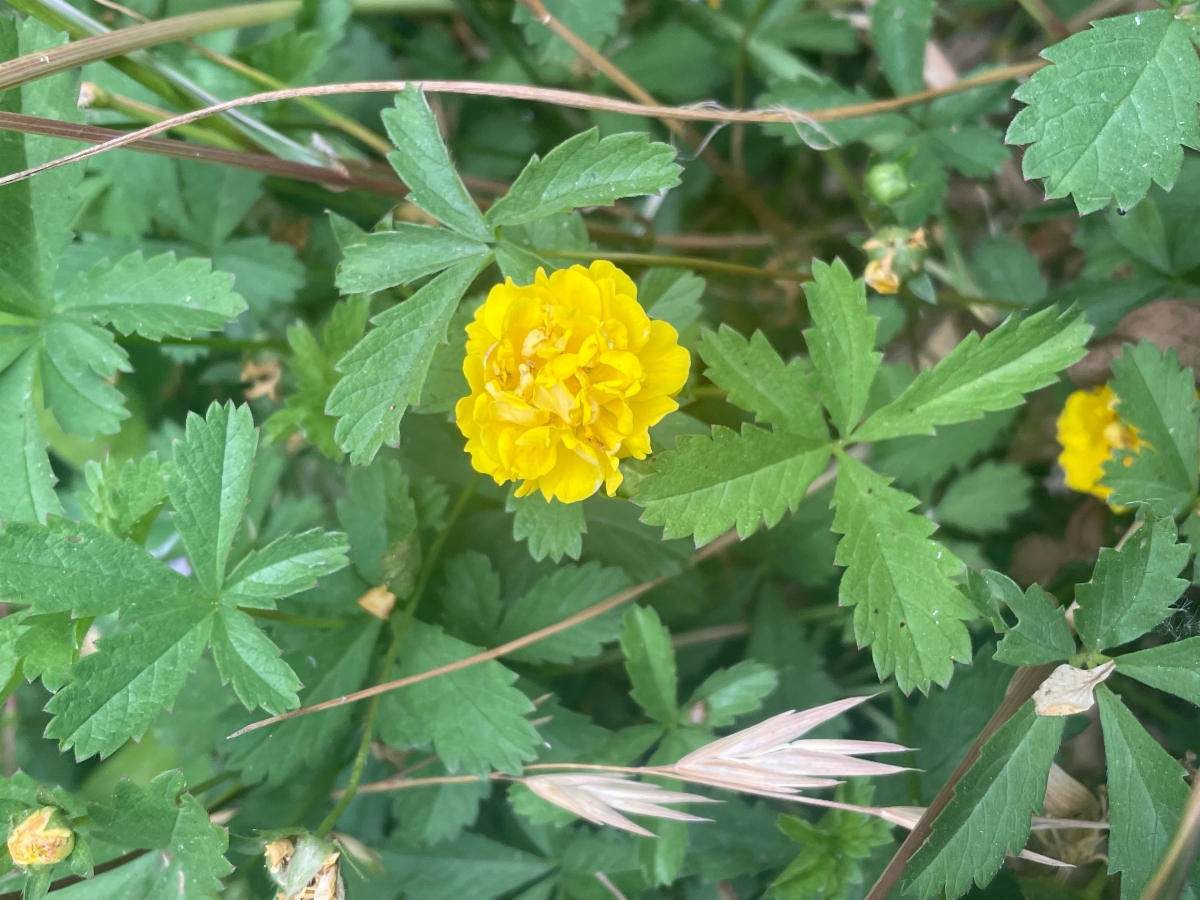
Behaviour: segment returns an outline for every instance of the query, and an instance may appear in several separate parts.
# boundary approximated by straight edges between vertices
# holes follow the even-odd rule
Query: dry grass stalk
[[[701,822],[710,820],[669,808],[665,804],[720,802],[698,795],[665,790],[657,785],[629,780],[629,775],[568,773],[525,777],[522,781],[537,796],[594,824],[608,825],[643,836],[654,837],[652,833],[620,814],[626,812],[653,818],[692,822]]]

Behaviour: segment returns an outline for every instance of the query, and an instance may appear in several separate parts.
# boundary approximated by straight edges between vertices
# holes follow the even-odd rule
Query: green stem
[[[860,217],[868,227],[874,230],[876,226],[872,215],[869,201],[862,189],[857,178],[842,154],[836,147],[832,147],[822,152],[822,159],[838,178],[846,191]]]
[[[217,351],[250,352],[269,350],[280,352],[288,352],[291,348],[284,339],[243,340],[226,338],[221,336],[198,337],[189,339],[166,336],[159,340],[154,340],[134,334],[120,338],[119,343],[123,345],[163,345],[199,347]]]
[[[333,619],[309,617],[286,613],[276,609],[267,609],[244,607],[239,607],[239,610],[255,618],[264,619],[283,622],[300,626],[322,629],[339,629],[345,626],[344,619]]]
[[[436,537],[422,565],[411,599],[392,618],[392,640],[381,662],[376,683],[382,683],[392,669],[410,625],[451,529],[461,516],[481,480],[481,475],[477,472],[462,490],[448,516],[444,526]],[[366,765],[382,695],[377,695],[370,700],[364,720],[360,744],[353,760],[350,776],[343,794],[330,812],[322,821],[314,833],[319,837],[327,836],[356,796]]]
[[[599,259],[636,265],[694,269],[700,271],[710,271],[773,280],[789,281],[800,283],[811,281],[811,274],[801,272],[761,268],[694,257],[656,255],[630,252],[594,251],[576,251],[553,249],[537,249],[537,253],[543,257],[590,261]]]
[[[197,796],[235,777],[235,773],[231,771],[226,771],[196,784],[187,786],[181,793],[187,793],[193,796]]]
[[[912,727],[906,698],[894,680],[891,685],[891,692],[893,715],[897,731],[897,743],[911,748],[913,742]],[[910,803],[915,806],[923,806],[922,791],[915,753],[911,749],[905,753],[904,763],[909,770],[906,774],[906,788]]]

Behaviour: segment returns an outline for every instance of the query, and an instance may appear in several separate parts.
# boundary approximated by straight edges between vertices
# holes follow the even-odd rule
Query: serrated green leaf
[[[85,517],[91,524],[120,538],[128,538],[142,545],[150,528],[167,499],[165,469],[159,461],[156,453],[151,453],[139,460],[127,459],[121,464],[113,456],[106,457],[103,463],[91,460],[86,463],[84,472],[88,489],[76,495]]]
[[[984,296],[1028,307],[1039,304],[1047,295],[1047,283],[1040,270],[1038,261],[1023,242],[1005,234],[986,236],[973,250],[971,271]]]
[[[396,447],[399,442],[399,425],[406,409],[419,399],[436,347],[447,339],[447,328],[460,300],[484,263],[476,259],[455,265],[423,286],[411,298],[374,319],[376,327],[340,360],[336,368],[344,375],[330,393],[325,412],[340,417],[335,434],[339,446],[350,454],[351,462],[359,466],[370,462],[384,443]]]
[[[218,610],[212,625],[211,640],[213,658],[220,672],[223,683],[231,683],[238,697],[249,711],[260,707],[275,716],[300,705],[297,693],[300,682],[293,670],[280,657],[280,650],[257,627],[249,615],[236,609],[223,608]]]
[[[826,812],[816,824],[795,816],[779,815],[778,828],[794,842],[803,846],[801,851],[770,886],[771,896],[783,900],[807,900],[817,897],[827,900],[846,900],[851,886],[862,883],[864,877],[862,860],[869,856],[874,848],[891,842],[891,825],[877,818],[834,808]],[[874,791],[868,781],[854,780],[838,788],[835,798],[840,802],[863,806],[871,805]]]
[[[1032,815],[1041,812],[1050,768],[1059,746],[1066,721],[1065,717],[1038,717],[1032,701],[1027,701],[982,747],[980,755],[957,786],[949,804],[933,823],[931,835],[911,859],[905,887],[915,890],[922,900],[943,893],[948,900],[953,900],[968,891],[973,883],[983,888],[1002,866],[1007,855],[1020,853],[1029,835]]]
[[[933,368],[923,371],[894,401],[878,410],[854,433],[855,440],[872,441],[912,434],[933,434],[937,425],[948,425],[980,417],[984,413],[1020,405],[1024,394],[1053,383],[1058,372],[1081,358],[1092,330],[1082,315],[1071,309],[1064,313],[1052,307],[1021,320],[1014,315],[981,340],[973,332]]]
[[[109,756],[130,738],[140,738],[162,709],[171,705],[205,648],[213,622],[213,605],[195,598],[138,618],[136,623],[99,642],[99,651],[81,659],[72,672],[72,681],[49,701],[46,708],[55,716],[46,730],[46,736],[60,740],[63,751],[74,747],[78,761],[94,755]]]
[[[446,622],[458,636],[472,643],[486,645],[491,642],[504,611],[500,596],[500,581],[487,557],[477,552],[469,551],[448,561],[445,572],[446,582],[440,591]]]
[[[410,481],[396,459],[381,459],[366,468],[350,468],[345,477],[348,496],[338,500],[336,504],[338,519],[350,542],[350,558],[361,576],[368,584],[377,585],[384,581],[383,559],[393,545],[409,536],[418,526],[417,512],[410,491]]]
[[[549,557],[557,563],[565,556],[578,560],[582,551],[583,535],[587,530],[582,503],[565,504],[555,499],[547,501],[538,493],[525,497],[515,497],[515,490],[510,492],[506,501],[506,511],[513,513],[513,536],[516,541],[527,540],[530,554],[537,562]]]
[[[517,888],[538,878],[551,869],[551,861],[475,834],[465,834],[454,841],[426,849],[397,841],[384,850],[384,860],[390,884],[404,884],[405,895],[413,900],[487,900],[515,892]]]
[[[247,606],[273,609],[275,600],[290,596],[315,586],[319,578],[344,568],[348,563],[347,553],[349,548],[345,535],[336,532],[328,533],[320,529],[313,529],[302,533],[286,535],[245,557],[229,575],[221,593],[223,603],[230,606]]]
[[[248,406],[235,407],[231,401],[223,406],[213,402],[204,419],[194,413],[188,414],[184,439],[175,445],[174,464],[168,477],[168,492],[173,508],[173,521],[187,550],[194,573],[202,589],[215,596],[223,585],[232,544],[244,519],[250,484],[251,469],[259,437]]]
[[[473,826],[478,818],[481,801],[487,798],[492,789],[492,782],[481,780],[475,782],[435,785],[418,790],[397,791],[392,802],[392,809],[398,823],[397,834],[416,844],[430,846],[457,839],[467,827]],[[446,774],[445,768],[435,761],[423,772],[423,777],[438,777]]]
[[[343,259],[337,270],[336,285],[344,293],[375,293],[399,285],[405,285],[459,263],[470,261],[482,268],[484,258],[490,255],[490,246],[447,229],[398,222],[391,231],[381,231],[365,235],[359,240],[343,247]]]
[[[70,612],[77,616],[103,615],[120,609],[124,615],[135,615],[145,611],[159,611],[176,596],[195,593],[191,582],[132,542],[122,540],[89,525],[52,517],[46,526],[11,522],[0,535],[0,598],[28,604],[34,614]]]
[[[170,897],[180,900],[208,900],[222,889],[221,880],[233,871],[224,854],[228,846],[228,835],[225,829],[211,822],[208,814],[196,799],[186,793],[183,772],[175,770],[159,774],[143,788],[124,778],[115,786],[110,804],[90,806],[91,823],[87,828],[88,836],[120,850],[158,850],[162,853],[147,855],[156,864],[151,867],[141,893],[124,895],[160,900]],[[99,879],[94,885],[100,889]]]
[[[664,540],[661,530],[646,524],[640,520],[638,506],[627,501],[598,494],[584,502],[588,531],[583,541],[586,556],[611,565],[620,566],[636,581],[647,581],[660,575],[678,573],[691,557],[693,550],[691,541],[677,540]]]
[[[604,568],[595,562],[577,567],[562,567],[536,584],[507,610],[492,643],[501,644],[554,624],[619,593],[630,585],[630,580],[620,568]],[[604,644],[616,639],[621,629],[621,611],[615,609],[508,655],[509,659],[530,663],[567,663],[599,654]]]
[[[755,413],[758,421],[772,424],[788,432],[817,440],[827,440],[828,430],[822,411],[814,396],[814,386],[803,366],[795,359],[786,365],[761,332],[757,330],[748,341],[731,328],[723,324],[717,332],[705,331],[697,349],[707,367],[705,376],[725,390],[730,402]]]
[[[1159,9],[1094,21],[1091,28],[1047,48],[1042,55],[1052,63],[1018,88],[1014,97],[1027,105],[1012,121],[1005,140],[1014,144],[1030,144],[1022,159],[1025,178],[1045,178],[1048,199],[1073,196],[1081,215],[1115,202],[1121,208],[1130,209],[1146,195],[1152,181],[1169,190],[1179,173],[1183,157],[1182,146],[1200,148],[1200,129],[1192,112],[1200,98],[1200,68],[1185,25],[1172,11]]]
[[[1101,483],[1114,489],[1109,499],[1112,504],[1145,506],[1156,516],[1180,515],[1195,499],[1200,468],[1199,426],[1200,404],[1196,401],[1194,376],[1190,369],[1181,369],[1173,349],[1162,353],[1148,340],[1136,346],[1126,344],[1122,356],[1112,362],[1114,377],[1111,386],[1118,399],[1117,411],[1123,420],[1137,430],[1138,439],[1148,446],[1114,451],[1112,460],[1105,462]]]
[[[551,0],[546,5],[547,10],[591,46],[598,47],[617,33],[623,9],[622,0]],[[570,65],[576,57],[574,49],[551,31],[523,8],[518,6],[514,8],[513,21],[523,26],[527,40],[538,52],[539,59],[544,63]]]
[[[432,747],[449,771],[483,775],[494,769],[512,774],[520,773],[523,762],[533,759],[538,735],[525,717],[534,707],[512,684],[517,676],[493,660],[421,682],[383,696],[380,733],[386,742],[395,748]],[[397,679],[447,665],[478,652],[477,648],[444,634],[441,628],[414,620],[410,625],[389,679]]]
[[[651,268],[644,275],[638,287],[638,299],[646,309],[650,317],[668,322],[680,333],[697,320],[704,310],[701,301],[707,286],[705,280],[686,270],[659,268]]]
[[[507,279],[511,279],[516,285],[523,286],[533,284],[539,269],[548,272],[554,271],[557,267],[538,255],[508,241],[501,241],[495,247],[495,258],[502,275]]]
[[[740,434],[722,426],[713,426],[712,436],[682,436],[677,441],[677,450],[657,455],[652,473],[639,484],[635,501],[646,509],[641,519],[650,525],[663,525],[665,537],[672,538],[694,534],[696,546],[702,546],[735,526],[743,540],[763,525],[773,527],[788,510],[794,510],[829,458],[829,445],[780,432],[770,432],[746,424]]]
[[[56,301],[57,312],[111,325],[124,335],[135,334],[157,341],[166,336],[189,338],[200,332],[218,330],[246,309],[245,301],[233,290],[234,279],[224,272],[213,271],[209,260],[195,258],[179,260],[170,252],[146,260],[139,251],[113,262],[98,265],[76,278]]]
[[[1006,531],[1012,518],[1029,508],[1034,481],[1018,464],[986,461],[974,469],[961,475],[950,484],[936,508],[936,517],[940,523],[976,533]]]
[[[935,4],[933,0],[880,0],[871,9],[871,38],[880,61],[880,67],[897,96],[922,91],[925,87],[924,74],[925,50],[930,34]]]
[[[926,518],[909,512],[918,504],[914,497],[890,487],[890,479],[877,474],[852,457],[841,455],[834,497],[835,515],[832,530],[844,535],[837,548],[836,563],[846,567],[839,587],[839,604],[854,607],[854,635],[859,646],[870,646],[876,669],[882,679],[895,672],[897,683],[906,693],[918,688],[926,692],[933,681],[944,686],[952,678],[954,660],[965,662],[971,658],[970,637],[962,622],[977,615],[951,581],[963,565],[949,550],[929,539],[936,526]]]
[[[650,141],[645,133],[621,133],[600,139],[598,129],[592,129],[570,138],[548,153],[544,159],[534,156],[507,193],[490,208],[485,217],[489,226],[511,226],[535,221],[555,213],[570,212],[579,207],[609,205],[621,197],[656,194],[679,183],[680,168],[674,161],[677,152],[668,145]]]
[[[108,331],[97,326],[60,316],[45,319],[41,326],[40,373],[44,404],[62,428],[90,440],[98,434],[112,434],[119,430],[121,421],[129,417],[122,394],[112,384],[118,373],[130,370],[128,356]]]
[[[1123,655],[1116,658],[1117,671],[1158,689],[1175,695],[1200,706],[1200,636],[1183,640]]]
[[[1077,586],[1075,596],[1079,606],[1075,616],[1075,624],[1085,649],[1100,651],[1133,640],[1156,626],[1170,614],[1172,605],[1187,586],[1187,582],[1177,577],[1189,558],[1189,545],[1176,543],[1177,533],[1173,518],[1145,521],[1119,551],[1111,548],[1101,548],[1091,581]]]
[[[1109,847],[1109,873],[1121,873],[1120,900],[1133,900],[1140,897],[1178,829],[1188,794],[1183,767],[1167,753],[1137,720],[1129,709],[1103,684],[1095,692],[1099,707],[1108,773]],[[1193,900],[1200,888],[1198,876],[1193,870],[1181,896]]]
[[[47,615],[18,616],[13,623],[21,626],[13,650],[12,664],[20,663],[23,676],[28,682],[40,677],[44,687],[51,692],[57,691],[66,683],[70,669],[75,662],[87,627],[91,623],[89,618],[73,620],[69,613],[56,613]]]
[[[494,241],[494,235],[457,174],[439,130],[438,123],[421,89],[409,84],[404,90],[395,94],[395,108],[384,110],[381,117],[387,131],[398,150],[388,155],[388,160],[410,190],[409,200],[447,226],[468,237],[485,242]]]
[[[620,635],[620,645],[625,658],[625,667],[633,686],[630,693],[633,698],[651,718],[669,726],[677,722],[677,681],[675,655],[669,632],[653,609],[634,605],[624,614]]]
[[[36,414],[28,403],[33,390],[37,359],[34,352],[27,352],[0,374],[0,420],[8,424],[0,430],[0,522],[44,522],[48,514],[61,514],[62,509],[54,490],[55,479],[46,450],[46,441],[38,425]]]
[[[720,728],[734,724],[737,717],[757,710],[779,684],[779,677],[773,666],[751,660],[744,660],[727,669],[719,669],[702,682],[683,709],[682,714],[688,721],[712,728]]]
[[[1001,573],[987,572],[988,580],[1007,582],[1004,598],[1009,607],[1018,618],[1018,623],[1007,632],[994,653],[994,658],[998,661],[1017,666],[1035,666],[1067,659],[1076,652],[1075,640],[1063,609],[1035,583],[1023,593]]]
[[[813,264],[813,281],[805,284],[804,288],[814,326],[805,330],[804,334],[816,374],[818,392],[843,437],[848,436],[861,417],[882,355],[874,350],[876,328],[878,319],[868,314],[864,281],[854,279],[845,265],[838,259],[830,266],[816,259]]]
[[[220,748],[229,754],[228,765],[240,771],[247,784],[266,778],[271,785],[281,785],[304,766],[319,760],[330,753],[330,741],[348,727],[353,711],[348,705],[319,714],[300,717],[242,736]],[[285,661],[305,685],[299,696],[303,705],[314,705],[360,689],[370,670],[374,647],[382,624],[378,619],[368,616],[350,626],[331,632],[327,630],[312,631],[284,656]]]

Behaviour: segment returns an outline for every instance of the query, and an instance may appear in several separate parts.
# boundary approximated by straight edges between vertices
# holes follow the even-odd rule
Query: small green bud
[[[871,195],[879,202],[885,204],[891,204],[905,195],[908,191],[910,186],[904,168],[896,163],[890,162],[875,165],[868,171],[865,179],[867,187]]]

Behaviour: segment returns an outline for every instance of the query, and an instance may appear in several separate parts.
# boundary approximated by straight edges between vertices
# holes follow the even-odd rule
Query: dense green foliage
[[[648,900],[978,898],[993,900],[1158,900],[1166,883],[1195,900],[1200,871],[1171,844],[1185,817],[1200,734],[1199,528],[1200,198],[1200,20],[1193,4],[1044,0],[306,0],[242,10],[209,0],[9,0],[0,30],[0,178],[78,151],[82,123],[121,131],[264,89],[385,80],[384,90],[276,100],[173,128],[166,141],[109,151],[0,185],[0,821],[0,897],[70,900]],[[530,385],[572,353],[605,360],[540,387],[537,409],[599,420],[585,372],[642,389],[668,377],[641,344],[624,356],[629,309],[605,306],[607,347],[563,350],[551,328],[467,352],[467,327],[513,329],[535,306],[489,304],[489,291],[597,260],[613,260],[637,282],[638,302],[691,356],[686,384],[609,486],[574,504],[476,472],[463,438],[489,396],[524,434],[471,452],[498,471],[546,442],[533,409],[481,387],[485,361]],[[105,33],[194,13],[175,33],[115,48]],[[38,814],[69,825],[74,843],[36,844]],[[684,120],[611,101],[685,105]],[[731,108],[761,113],[719,128]]]

